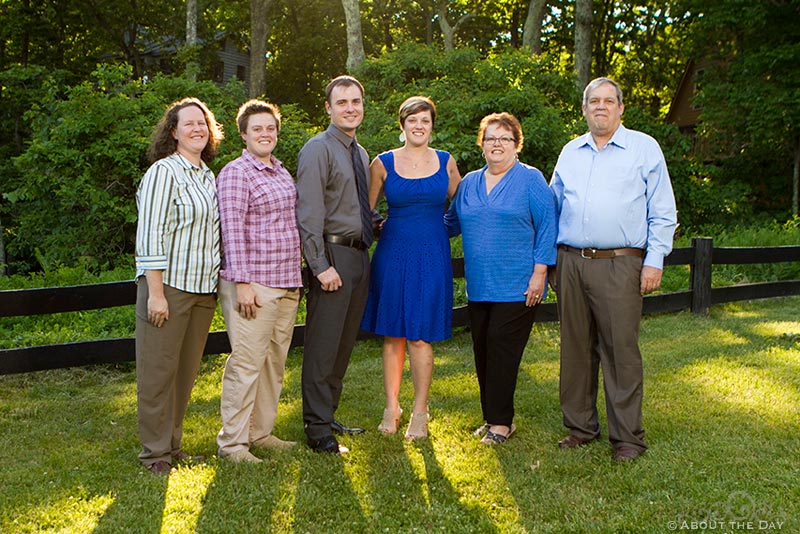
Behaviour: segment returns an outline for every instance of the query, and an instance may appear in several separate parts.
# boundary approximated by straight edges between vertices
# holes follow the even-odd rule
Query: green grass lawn
[[[210,456],[206,464],[175,469],[169,477],[155,477],[137,465],[135,379],[132,365],[94,367],[0,377],[0,533],[170,532],[233,533],[279,532],[318,533],[426,532],[631,533],[683,532],[800,531],[800,297],[715,306],[708,318],[686,312],[645,317],[640,340],[645,361],[645,424],[650,450],[633,464],[614,464],[604,425],[603,440],[578,451],[560,451],[555,444],[564,435],[558,402],[558,324],[536,324],[524,358],[517,391],[517,434],[502,447],[482,446],[470,433],[480,422],[477,386],[473,371],[469,334],[459,329],[450,341],[435,345],[436,366],[431,398],[431,438],[408,443],[401,435],[383,436],[375,430],[384,409],[379,341],[359,342],[348,372],[339,418],[349,424],[368,427],[367,434],[341,439],[353,452],[340,457],[315,454],[303,445],[292,451],[257,453],[266,460],[260,465],[232,465],[216,458],[215,436],[220,426],[219,393],[224,357],[205,358],[186,420],[185,449]],[[302,350],[290,354],[276,434],[285,439],[303,440],[299,384]],[[401,391],[406,423],[413,393],[408,376]]]

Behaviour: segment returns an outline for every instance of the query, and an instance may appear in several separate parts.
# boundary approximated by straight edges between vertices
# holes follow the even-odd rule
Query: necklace
[[[405,159],[410,163],[413,169],[417,169],[418,166],[424,163],[425,163],[428,158],[428,154],[426,153],[419,158],[415,161],[409,154],[405,155]]]

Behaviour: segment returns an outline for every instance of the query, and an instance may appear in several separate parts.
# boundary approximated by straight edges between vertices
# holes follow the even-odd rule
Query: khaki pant
[[[216,296],[212,294],[196,294],[184,292],[165,285],[164,292],[169,308],[169,319],[159,329],[147,321],[148,286],[145,277],[140,277],[137,283],[136,324],[136,362],[138,417],[139,434],[143,449],[139,456],[141,464],[148,465],[161,460],[171,462],[171,458],[181,450],[183,420],[200,364],[216,305]]]
[[[643,377],[642,360],[638,345],[642,303],[640,292],[641,258],[630,256],[622,256],[611,259],[586,259],[575,253],[559,250],[557,264],[558,307],[561,324],[560,400],[565,425],[571,434],[584,439],[596,438],[600,432],[596,403],[598,391],[598,371],[602,369],[607,411],[609,439],[615,447],[625,445],[640,450],[647,449],[642,423]]]
[[[278,402],[282,388],[285,364],[293,333],[300,294],[299,289],[272,288],[257,284],[251,284],[261,306],[257,311],[256,318],[249,320],[242,318],[237,309],[236,283],[220,280],[219,287],[220,300],[232,351],[226,363],[222,382],[221,405],[222,428],[217,437],[220,457],[250,448],[249,444],[271,434],[277,417]]]

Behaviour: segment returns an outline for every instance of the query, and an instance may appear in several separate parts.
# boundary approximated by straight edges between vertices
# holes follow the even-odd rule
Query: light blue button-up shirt
[[[677,225],[677,216],[674,196],[665,160],[658,144],[651,136],[620,126],[602,149],[598,150],[590,132],[566,144],[559,157],[550,186],[555,195],[559,217],[558,243],[578,248],[593,247],[599,249],[608,249],[629,247],[646,249],[644,265],[662,269],[664,257],[671,252],[674,232]]]

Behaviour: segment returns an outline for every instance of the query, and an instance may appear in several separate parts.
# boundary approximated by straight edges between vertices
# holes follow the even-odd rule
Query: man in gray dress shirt
[[[362,433],[362,429],[348,428],[333,419],[342,391],[342,382],[358,332],[368,292],[369,278],[369,258],[367,250],[372,240],[372,226],[362,222],[369,209],[366,198],[368,184],[364,169],[368,168],[368,155],[355,139],[356,130],[363,120],[363,87],[354,77],[340,75],[327,85],[325,107],[331,119],[331,126],[305,144],[298,156],[298,224],[305,258],[310,272],[302,375],[303,419],[309,446],[317,452],[347,452],[346,448],[338,443],[332,433]]]

